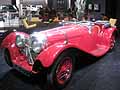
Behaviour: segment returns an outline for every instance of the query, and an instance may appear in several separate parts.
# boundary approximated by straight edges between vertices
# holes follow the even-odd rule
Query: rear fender
[[[116,32],[117,29],[113,27],[111,28],[109,28],[105,30],[105,35],[104,33],[105,37],[110,38],[112,37],[110,36],[112,36],[114,32]]]
[[[106,29],[104,33],[104,37],[102,38],[105,38],[105,41],[104,41],[108,46],[111,39],[111,37],[114,33],[115,35],[115,33],[117,29],[113,27],[111,28]],[[107,44],[107,42],[108,42],[108,43]]]

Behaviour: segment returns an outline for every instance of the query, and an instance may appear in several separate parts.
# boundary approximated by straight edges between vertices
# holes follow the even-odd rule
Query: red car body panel
[[[47,68],[48,67],[50,67],[55,61],[58,56],[65,50],[71,48],[75,48],[79,49],[79,50],[90,54],[94,56],[98,57],[103,55],[109,50],[110,46],[111,37],[113,33],[116,29],[117,28],[111,27],[107,28],[103,28],[103,25],[98,25],[96,24],[91,27],[91,29],[89,29],[89,27],[82,25],[74,24],[70,24],[68,25],[67,25],[55,28],[49,30],[41,31],[41,33],[46,35],[47,37],[47,47],[38,54],[35,59],[41,62],[42,65]],[[18,47],[17,47],[15,43],[16,37],[16,35],[20,34],[25,36],[28,37],[30,35],[22,32],[14,32],[10,34],[2,41],[1,47],[6,48],[10,51],[10,54],[12,62],[17,65],[23,68],[28,71],[32,72],[32,70],[33,66],[28,64],[27,60],[27,56],[26,56],[20,52]]]

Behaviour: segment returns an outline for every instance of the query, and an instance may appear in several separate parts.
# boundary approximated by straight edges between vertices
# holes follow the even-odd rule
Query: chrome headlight
[[[19,47],[24,47],[25,45],[25,37],[21,35],[17,35],[16,38],[16,45]]]
[[[39,52],[46,47],[47,38],[45,34],[37,33],[39,32],[33,32],[35,33],[31,34],[31,46],[32,50],[36,53],[40,53]]]

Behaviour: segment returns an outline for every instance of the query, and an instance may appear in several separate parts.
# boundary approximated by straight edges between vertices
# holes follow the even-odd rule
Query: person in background
[[[100,13],[102,14],[96,16],[95,20],[109,20],[109,19],[104,13]]]
[[[88,21],[88,15],[86,14],[85,13],[82,17],[82,21]]]

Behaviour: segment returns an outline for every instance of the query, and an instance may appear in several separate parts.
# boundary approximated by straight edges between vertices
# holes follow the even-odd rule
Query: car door
[[[93,25],[91,29],[91,36],[97,45],[98,44],[102,44],[103,40],[102,41],[104,31],[102,27],[104,26],[100,25]]]
[[[73,29],[68,31],[67,32],[67,36],[69,39],[69,43],[70,43],[80,49],[87,52],[90,52],[96,49],[97,49],[96,42],[95,41],[89,32],[89,30],[87,26],[79,25],[75,26],[73,26]]]

